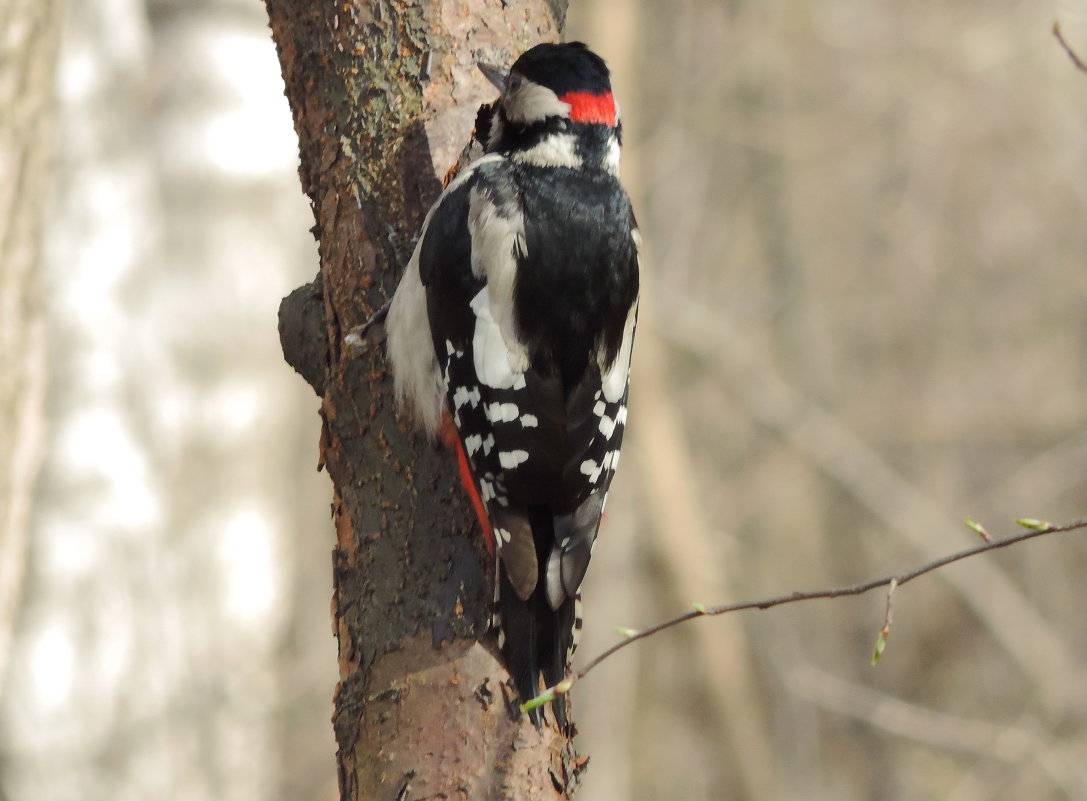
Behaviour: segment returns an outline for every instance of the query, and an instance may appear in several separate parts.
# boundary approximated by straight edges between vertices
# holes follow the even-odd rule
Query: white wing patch
[[[529,458],[528,452],[524,450],[515,450],[511,451],[498,451],[499,465],[504,469],[511,470]]]
[[[479,291],[470,304],[476,318],[473,340],[473,364],[477,378],[487,386],[498,389],[520,388],[525,385],[524,371],[529,367],[527,349],[515,339],[507,340],[501,327],[492,316],[491,294],[486,286]],[[512,296],[509,304],[512,310]]]
[[[477,434],[473,434],[464,439],[464,445],[466,452],[469,457],[474,455],[482,447],[483,439],[481,435]]]
[[[453,394],[453,401],[455,409],[459,409],[468,404],[473,408],[477,407],[481,399],[480,391],[478,387],[474,387],[470,390],[464,386],[458,386]]]
[[[625,404],[620,404],[612,417],[606,414],[607,406],[603,401],[598,401],[593,410],[595,415],[599,418],[598,423],[598,430],[606,438],[610,440],[613,436],[617,427],[625,426],[627,418],[627,408]]]
[[[519,410],[516,404],[495,402],[486,406],[485,412],[488,420],[493,423],[511,422],[519,417]]]
[[[476,186],[469,191],[468,226],[472,242],[471,263],[473,275],[483,279],[491,286],[499,285],[502,290],[511,289],[516,272],[515,256],[527,254],[523,215],[518,207],[511,205],[499,207],[486,189]]]
[[[517,389],[525,387],[524,373],[528,366],[527,350],[517,338],[514,316],[513,288],[519,260],[527,253],[523,217],[520,208],[510,202],[500,207],[486,189],[474,188],[469,193],[468,225],[472,243],[472,271],[475,276],[485,281],[485,287],[471,300],[471,307],[477,318],[473,341],[475,370],[482,383],[494,388]]]
[[[614,361],[602,375],[602,390],[604,399],[611,403],[619,402],[626,391],[628,379],[635,323],[637,314],[637,301],[631,307],[624,328],[622,342],[618,353]]]

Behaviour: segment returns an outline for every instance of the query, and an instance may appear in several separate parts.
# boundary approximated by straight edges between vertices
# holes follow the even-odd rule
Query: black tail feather
[[[522,703],[538,695],[540,668],[538,652],[537,616],[537,590],[526,600],[521,600],[516,593],[505,568],[500,561],[499,568],[500,585],[498,603],[500,618],[500,644],[506,666]],[[530,711],[530,718],[538,728],[542,723],[539,708]]]
[[[569,657],[573,650],[577,614],[575,598],[568,598],[554,611],[547,601],[545,572],[549,554],[554,545],[554,525],[552,516],[546,509],[530,509],[530,517],[540,572],[536,586],[529,598],[522,600],[516,593],[505,569],[499,560],[499,587],[498,608],[501,631],[500,643],[506,665],[522,702],[539,695],[541,673],[546,687],[554,686],[565,678]],[[560,696],[552,704],[556,722],[562,731],[567,728],[566,699]],[[530,710],[530,718],[537,727],[542,725],[541,709]]]

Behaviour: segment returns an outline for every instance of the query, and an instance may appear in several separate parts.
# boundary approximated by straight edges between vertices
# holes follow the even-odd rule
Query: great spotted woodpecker
[[[548,687],[564,679],[580,625],[578,591],[587,568],[619,454],[627,415],[627,386],[639,295],[638,233],[628,196],[618,180],[621,124],[605,62],[581,43],[539,45],[523,53],[508,72],[481,64],[480,69],[500,90],[483,155],[454,179],[427,214],[417,246],[391,302],[386,322],[387,346],[397,394],[431,436],[439,436],[457,452],[461,475],[483,529],[499,550],[496,620],[500,649],[522,701],[538,695],[540,674]],[[554,705],[558,724],[566,727],[562,701]]]

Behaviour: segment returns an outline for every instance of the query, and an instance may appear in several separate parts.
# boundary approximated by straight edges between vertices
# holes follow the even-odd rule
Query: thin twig
[[[780,438],[865,507],[885,522],[888,531],[909,545],[922,560],[947,548],[945,533],[956,518],[936,498],[908,478],[839,417],[812,399],[771,366],[773,359],[749,339],[721,319],[721,315],[690,294],[672,294],[668,301],[684,312],[673,316],[659,332],[678,348],[704,360],[708,370],[743,404],[746,415]],[[1055,713],[1068,701],[1058,684],[1046,680],[1054,672],[1071,674],[1075,669],[1065,641],[1022,586],[1016,585],[995,560],[974,560],[964,569],[935,574],[954,590],[1039,690],[1042,709]],[[687,592],[689,598],[708,597],[706,593]]]
[[[1061,46],[1077,68],[1081,71],[1087,73],[1087,66],[1084,62],[1065,40],[1062,34],[1061,27],[1059,22],[1054,22],[1052,30],[1053,34],[1056,38]]]
[[[893,582],[899,586],[949,564],[986,552],[1009,546],[1044,535],[1087,528],[1087,517],[1069,523],[1055,526],[1045,525],[1019,534],[954,553],[903,573],[869,581],[855,586],[793,593],[761,600],[709,607],[697,606],[694,610],[636,633],[612,646],[588,662],[576,675],[575,680],[581,680],[595,667],[613,654],[637,641],[695,618],[713,616],[749,609],[765,610],[776,606],[803,601],[860,595]]]

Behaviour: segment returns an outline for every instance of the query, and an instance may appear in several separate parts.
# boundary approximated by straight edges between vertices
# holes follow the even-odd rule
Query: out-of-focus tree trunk
[[[283,301],[280,323],[285,356],[322,397],[321,459],[334,482],[333,515],[336,531],[333,610],[341,673],[334,714],[341,796],[345,799],[436,797],[546,799],[570,797],[581,766],[567,740],[551,727],[537,733],[525,717],[511,718],[505,672],[490,645],[477,642],[486,632],[491,600],[488,562],[455,479],[452,461],[397,420],[381,349],[359,356],[343,340],[391,295],[427,208],[436,198],[468,142],[478,106],[494,97],[474,65],[478,58],[505,63],[536,42],[558,39],[566,4],[560,0],[475,0],[458,4],[380,0],[327,4],[296,0],[266,0],[300,144],[301,181],[314,209],[321,264],[320,277]]]
[[[0,29],[5,33],[0,49],[0,198],[0,420],[0,688],[4,682],[11,632],[22,583],[27,547],[27,519],[32,489],[40,459],[43,423],[44,361],[43,317],[39,281],[42,215],[49,183],[52,130],[55,103],[54,72],[63,3],[59,0],[15,0],[0,11]]]

